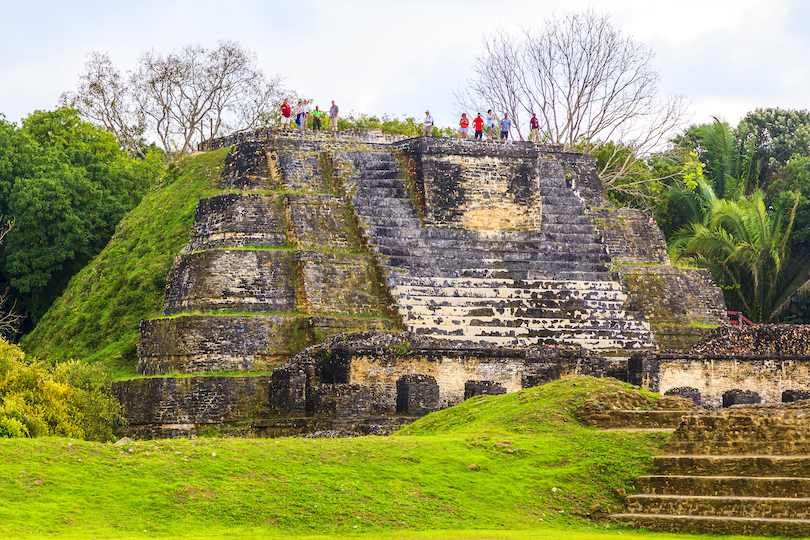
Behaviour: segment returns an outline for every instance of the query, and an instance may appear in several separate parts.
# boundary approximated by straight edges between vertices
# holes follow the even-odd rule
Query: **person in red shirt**
[[[534,112],[530,121],[530,133],[529,140],[538,143],[539,141],[539,122]]]
[[[467,117],[466,118],[466,113],[463,113],[459,123],[461,136],[466,139],[468,138],[468,131],[469,121]]]
[[[475,139],[482,140],[484,121],[479,111],[476,118],[473,121],[475,132]]]
[[[289,104],[286,98],[280,108],[281,114],[282,115],[281,122],[281,129],[289,128],[290,122],[291,112],[291,108]]]

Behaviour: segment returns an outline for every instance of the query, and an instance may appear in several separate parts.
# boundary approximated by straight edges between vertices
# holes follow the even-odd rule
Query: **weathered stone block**
[[[287,222],[291,224],[291,245],[297,249],[321,251],[340,251],[359,252],[361,247],[354,214],[349,201],[342,197],[326,195],[289,195],[284,198],[288,216]]]
[[[413,416],[422,416],[439,409],[439,386],[436,382],[435,378],[429,375],[415,374],[411,375],[406,375],[397,380],[397,413]]]
[[[762,402],[761,396],[756,392],[749,390],[744,390],[734,389],[723,393],[722,400],[722,407],[729,407],[733,405],[746,404],[757,404]]]
[[[295,310],[294,279],[294,254],[289,251],[261,250],[213,250],[178,255],[168,276],[164,304],[164,315],[171,315],[183,312],[201,311],[272,312],[286,312]]]
[[[303,348],[335,334],[369,329],[388,328],[388,322],[384,320],[298,316],[182,316],[178,317],[142,321],[138,345],[138,373],[146,375],[171,372],[194,373],[224,370],[269,370],[279,366]]]
[[[499,384],[492,381],[475,381],[471,380],[465,382],[464,391],[464,399],[466,400],[476,396],[485,395],[500,395],[506,393],[506,388]]]
[[[787,403],[805,400],[810,399],[810,390],[804,390],[790,389],[782,392],[782,402]]]
[[[397,146],[414,160],[419,189],[424,194],[425,222],[428,226],[503,231],[539,231],[541,226],[542,202],[538,194],[538,150],[528,145],[491,145],[485,146],[472,141],[466,142],[455,141],[451,143],[422,139],[415,139]]]
[[[228,194],[200,200],[196,209],[189,242],[183,249],[184,252],[226,247],[240,247],[248,245],[286,246],[286,239],[283,201],[281,196],[263,194]]]
[[[294,366],[284,366],[273,371],[271,378],[269,400],[271,409],[277,414],[287,416],[304,416],[306,412],[307,377],[304,370]]]
[[[701,396],[700,391],[694,388],[690,387],[680,387],[676,388],[672,388],[666,391],[664,395],[669,396],[675,396],[684,398],[692,400],[697,406],[701,405]]]
[[[372,260],[369,256],[310,252],[299,252],[297,256],[300,275],[299,287],[298,310],[313,314],[373,314],[380,313],[382,308],[379,291],[382,287],[381,280],[374,268]]]
[[[312,390],[312,414],[318,416],[322,415],[344,419],[368,416],[371,411],[370,392],[368,387],[354,384],[324,384]]]
[[[144,378],[112,382],[112,392],[122,405],[129,426],[190,424],[195,425],[228,422],[246,418],[253,408],[264,407],[268,404],[270,376],[222,377]]]
[[[276,189],[279,185],[278,171],[275,166],[276,157],[274,151],[268,149],[262,142],[240,142],[235,145],[226,158],[225,165],[222,175],[222,180],[226,187],[244,190],[257,190]]]

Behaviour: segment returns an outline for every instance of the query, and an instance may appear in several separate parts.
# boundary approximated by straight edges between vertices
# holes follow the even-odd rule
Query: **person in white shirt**
[[[425,137],[429,137],[432,135],[433,123],[433,119],[428,110],[426,110],[426,116],[424,120],[424,127],[423,134]]]

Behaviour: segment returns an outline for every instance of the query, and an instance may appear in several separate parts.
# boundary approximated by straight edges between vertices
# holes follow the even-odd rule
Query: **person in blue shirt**
[[[504,118],[500,120],[500,124],[501,130],[500,135],[502,140],[508,141],[509,133],[511,125],[511,121],[508,117],[508,113],[504,113]]]

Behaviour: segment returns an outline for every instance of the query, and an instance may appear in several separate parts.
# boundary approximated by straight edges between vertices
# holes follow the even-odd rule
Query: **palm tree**
[[[751,319],[758,322],[772,318],[783,306],[787,295],[795,294],[797,288],[792,285],[782,290],[782,277],[789,258],[789,237],[792,229],[799,197],[797,195],[787,218],[782,207],[770,213],[765,205],[761,191],[754,192],[751,196],[730,200],[715,197],[710,186],[703,184],[697,192],[704,211],[689,225],[678,232],[670,245],[670,255],[675,262],[709,269],[720,287],[724,289],[729,307],[743,312]]]

